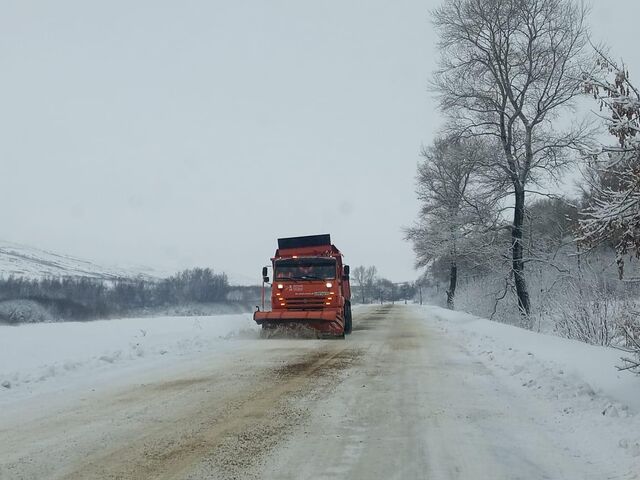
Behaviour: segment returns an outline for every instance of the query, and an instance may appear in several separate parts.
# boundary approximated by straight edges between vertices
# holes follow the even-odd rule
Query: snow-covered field
[[[173,363],[177,358],[196,356],[208,351],[230,348],[229,339],[246,337],[257,338],[259,330],[249,314],[234,314],[193,317],[130,318],[87,322],[74,322],[27,324],[16,326],[0,325],[0,405],[3,398],[34,394],[42,390],[64,387],[73,382],[80,382],[88,376],[95,377],[114,371],[121,372]]]

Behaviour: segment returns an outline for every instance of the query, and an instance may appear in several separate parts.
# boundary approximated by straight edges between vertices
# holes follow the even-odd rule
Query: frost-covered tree
[[[598,50],[598,67],[595,73],[585,75],[585,91],[598,102],[609,132],[615,139],[615,145],[605,145],[597,151],[590,152],[586,175],[588,186],[588,202],[581,215],[579,226],[579,243],[589,248],[594,248],[606,243],[615,249],[619,279],[624,277],[624,256],[629,254],[640,258],[640,134],[640,92],[630,80],[629,73],[624,65],[618,65]],[[640,323],[636,317],[619,323],[627,339],[625,349],[636,356],[625,358],[626,368],[640,373]]]
[[[553,175],[568,162],[567,148],[581,142],[586,130],[576,123],[564,131],[557,121],[559,114],[572,106],[573,99],[581,93],[581,75],[585,68],[585,47],[587,40],[585,21],[586,7],[569,0],[448,0],[433,12],[434,24],[439,33],[440,63],[432,84],[439,95],[441,108],[450,118],[452,128],[464,135],[494,137],[499,143],[504,155],[495,156],[485,165],[492,174],[497,188],[503,188],[503,195],[513,200],[513,218],[511,230],[511,263],[519,310],[524,316],[530,313],[530,299],[524,272],[526,260],[523,254],[523,229],[525,222],[525,200],[531,184]]]
[[[560,247],[573,242],[573,235],[577,221],[577,207],[579,200],[558,196],[540,198],[527,205],[526,214],[528,222],[526,234],[531,238],[528,248],[535,249],[548,254],[553,254]]]
[[[424,161],[418,165],[417,192],[421,205],[420,217],[416,225],[406,230],[405,238],[412,242],[416,258],[416,267],[430,267],[437,263],[447,262],[448,266],[447,306],[452,309],[454,305],[459,265],[462,259],[479,256],[484,235],[480,232],[487,230],[487,224],[495,219],[492,197],[480,188],[478,171],[481,158],[488,154],[489,146],[482,139],[463,140],[450,137],[436,140],[432,146],[423,150],[422,154]]]
[[[588,201],[580,220],[580,231],[579,242],[590,248],[606,244],[612,245],[616,253],[616,259],[620,280],[624,274],[624,256],[629,253],[640,258],[640,134],[640,91],[630,82],[629,73],[623,65],[619,66],[607,58],[604,53],[599,53],[598,68],[595,73],[586,76],[585,89],[599,104],[609,131],[616,141],[616,145],[607,145],[594,152],[590,152],[586,173],[588,188]]]

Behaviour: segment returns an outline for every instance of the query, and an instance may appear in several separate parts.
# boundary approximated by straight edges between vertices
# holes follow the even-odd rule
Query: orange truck
[[[261,326],[264,334],[277,329],[308,329],[319,337],[342,338],[352,330],[351,297],[349,278],[349,266],[343,264],[343,255],[331,242],[329,234],[278,239],[278,247],[272,260],[273,278],[271,284],[271,312],[264,309],[265,285],[269,284],[268,269],[264,267],[262,273],[263,279],[262,310],[258,307],[252,318]]]

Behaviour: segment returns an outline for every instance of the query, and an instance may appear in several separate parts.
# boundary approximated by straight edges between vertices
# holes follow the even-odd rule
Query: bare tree
[[[358,266],[351,271],[351,275],[360,292],[361,299],[363,304],[365,303],[365,295],[366,273],[366,268],[363,266]]]
[[[449,115],[451,127],[461,135],[490,135],[499,141],[503,154],[490,158],[485,166],[497,188],[504,188],[503,194],[513,198],[513,220],[511,230],[512,271],[520,312],[527,316],[530,311],[530,301],[524,272],[523,233],[526,194],[531,183],[538,183],[545,177],[551,177],[569,161],[568,148],[581,143],[587,131],[583,124],[575,124],[565,132],[559,128],[556,121],[563,110],[571,108],[575,97],[581,93],[581,76],[588,61],[584,52],[588,37],[585,24],[586,7],[569,0],[449,0],[433,12],[434,23],[440,34],[440,68],[435,74],[433,84],[439,95],[441,108]]]
[[[367,267],[363,266],[358,266],[351,271],[354,282],[357,286],[361,297],[362,303],[366,303],[376,278],[377,270],[375,266],[371,266]]]
[[[377,275],[377,268],[374,266],[368,266],[365,272],[365,290],[367,294],[372,295],[373,290]]]
[[[461,258],[476,254],[481,247],[477,241],[478,231],[486,229],[486,223],[495,221],[494,204],[490,195],[478,188],[478,162],[488,151],[489,147],[485,141],[480,139],[462,140],[450,137],[436,140],[431,147],[423,150],[422,154],[424,161],[418,166],[417,185],[417,195],[422,204],[419,222],[412,227],[405,230],[405,238],[412,242],[416,256],[416,267],[430,267],[437,261],[446,261],[449,266],[449,285],[446,292],[448,308],[453,309],[457,283],[459,262]]]

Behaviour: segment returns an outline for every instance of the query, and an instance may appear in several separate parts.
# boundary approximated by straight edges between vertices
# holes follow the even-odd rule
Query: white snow
[[[163,362],[168,365],[178,357],[192,356],[207,351],[229,348],[226,340],[245,337],[258,338],[258,328],[249,314],[193,317],[172,317],[132,318],[86,322],[74,322],[27,324],[12,326],[0,325],[0,405],[3,398],[35,394],[43,389],[62,385],[101,373],[118,372],[137,366],[143,367]]]
[[[426,399],[465,398],[471,412],[476,411],[469,406],[495,405],[503,414],[492,423],[483,421],[482,426],[497,429],[491,435],[505,439],[502,443],[493,438],[494,444],[506,446],[515,438],[532,442],[547,437],[566,449],[557,455],[573,455],[572,461],[604,467],[618,475],[610,478],[640,479],[640,377],[616,370],[621,353],[614,349],[591,346],[575,341],[533,332],[433,306],[412,307],[436,334],[431,341],[443,342],[437,361],[426,355],[425,362],[465,365],[464,371],[444,369],[443,374],[458,371],[455,379],[440,378],[432,387],[445,389],[440,397],[430,394],[431,385],[424,393]],[[198,317],[155,317],[88,322],[50,323],[0,327],[0,415],[11,416],[23,400],[31,399],[32,405],[64,403],[84,392],[134,381],[150,381],[149,371],[160,375],[179,364],[182,372],[208,361],[231,368],[247,354],[275,344],[256,341],[259,329],[248,314]],[[529,451],[543,451],[556,447],[528,445]],[[357,341],[362,333],[356,331],[348,341]],[[534,430],[540,435],[529,438],[526,433]],[[450,422],[458,421],[452,411]],[[376,342],[373,335],[366,342]],[[427,412],[435,406],[426,404]]]
[[[483,319],[464,312],[453,311],[429,305],[425,310],[438,319],[446,321],[446,326],[461,336],[466,336],[467,347],[475,354],[489,359],[491,363],[507,371],[512,375],[520,375],[523,379],[528,375],[535,375],[539,377],[545,373],[556,373],[558,378],[548,377],[549,382],[560,379],[565,384],[567,377],[580,382],[584,388],[622,403],[640,413],[640,377],[627,372],[617,371],[616,366],[621,364],[620,358],[625,354],[618,349],[589,345],[578,341],[530,331],[520,328]]]
[[[581,450],[590,453],[591,461],[600,464],[620,462],[620,470],[638,471],[638,475],[623,478],[640,478],[640,414],[640,377],[628,372],[621,372],[616,369],[623,352],[612,348],[593,346],[572,340],[534,332],[480,318],[467,313],[449,310],[434,306],[419,307],[424,313],[425,321],[435,321],[441,330],[461,344],[472,355],[513,391],[515,396],[526,397],[522,404],[533,401],[546,413],[534,421]]]

